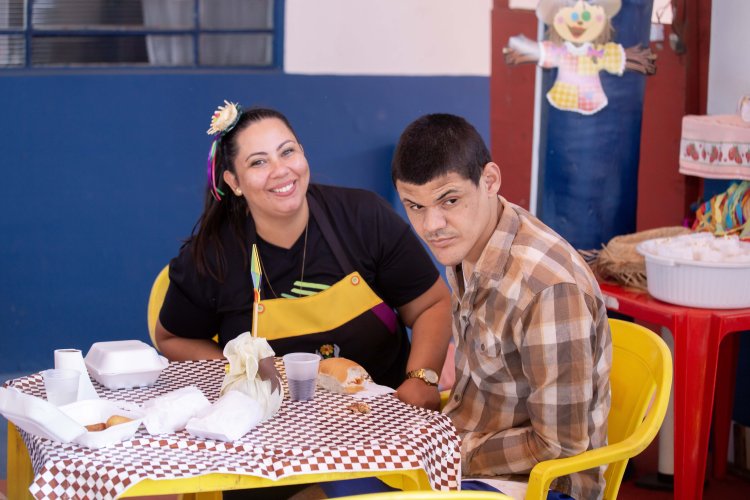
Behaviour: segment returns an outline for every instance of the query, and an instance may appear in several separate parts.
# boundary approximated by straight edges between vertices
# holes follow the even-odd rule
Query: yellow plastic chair
[[[147,321],[150,338],[154,347],[158,348],[155,336],[155,329],[161,308],[164,301],[169,284],[169,266],[167,265],[159,272],[152,286],[150,293],[147,310]]]
[[[147,309],[147,322],[151,341],[158,351],[158,345],[155,338],[155,329],[159,314],[164,301],[169,284],[169,266],[167,265],[157,275],[151,289]],[[218,343],[218,334],[213,337],[214,342]]]
[[[514,500],[505,494],[483,491],[448,491],[444,492],[438,491],[421,490],[419,491],[406,491],[375,493],[342,497],[338,497],[338,500],[437,500],[450,499],[473,500]]]
[[[603,499],[616,499],[628,459],[642,452],[653,440],[661,425],[667,410],[672,382],[672,359],[669,349],[662,339],[647,328],[625,321],[609,319],[612,334],[613,352],[612,370],[610,376],[612,399],[608,423],[608,446],[588,451],[576,456],[541,462],[532,469],[526,496],[527,500],[544,500],[554,478],[599,466],[609,464],[604,475],[606,483]]]

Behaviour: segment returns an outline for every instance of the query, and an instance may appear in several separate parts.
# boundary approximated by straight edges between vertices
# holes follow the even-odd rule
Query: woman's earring
[[[237,188],[235,191],[235,192],[237,196],[241,196],[242,194],[242,193],[241,189]]]

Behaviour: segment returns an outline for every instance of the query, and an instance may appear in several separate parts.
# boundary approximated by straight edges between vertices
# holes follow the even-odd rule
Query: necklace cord
[[[309,218],[305,228],[303,248],[303,255],[300,281],[304,281],[304,275],[306,260],[306,253],[308,237]],[[265,281],[268,285],[274,297],[275,298],[279,298],[275,291],[271,283],[270,278],[265,268],[259,250],[258,254],[258,258],[263,276],[265,276]]]

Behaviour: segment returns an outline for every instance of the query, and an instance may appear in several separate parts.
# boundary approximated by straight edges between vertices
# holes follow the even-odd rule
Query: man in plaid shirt
[[[452,290],[453,334],[455,345],[456,382],[445,410],[462,436],[462,471],[465,478],[523,479],[539,461],[575,455],[605,445],[610,398],[611,337],[601,292],[586,263],[566,241],[525,210],[499,196],[501,175],[480,135],[467,121],[454,115],[436,114],[421,117],[406,128],[398,143],[392,165],[392,178],[414,229],[427,244],[439,262],[447,266],[447,274]],[[604,489],[603,468],[597,468],[556,480],[552,489],[580,499],[600,498]]]

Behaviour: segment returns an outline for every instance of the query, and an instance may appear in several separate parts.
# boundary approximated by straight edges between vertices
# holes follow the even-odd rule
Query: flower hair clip
[[[208,182],[213,196],[217,201],[221,201],[221,196],[225,195],[218,187],[216,183],[216,152],[220,141],[223,136],[234,128],[239,120],[242,110],[241,106],[236,103],[232,103],[225,100],[225,106],[219,106],[212,116],[210,127],[206,133],[214,136],[208,156],[207,169]]]
[[[232,130],[237,123],[242,110],[240,105],[236,103],[232,103],[225,100],[225,106],[219,106],[212,116],[210,128],[207,130],[207,134],[211,135],[224,134]]]

